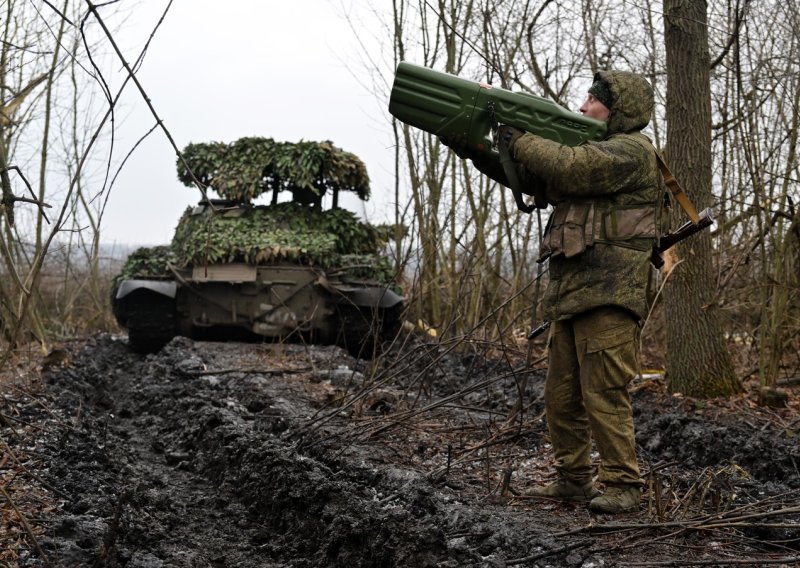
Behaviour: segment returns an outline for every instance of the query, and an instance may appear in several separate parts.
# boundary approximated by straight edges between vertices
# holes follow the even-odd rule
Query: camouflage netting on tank
[[[178,179],[186,185],[191,186],[195,183],[186,165],[190,168],[198,181],[224,198],[240,201],[249,201],[268,191],[280,191],[309,190],[319,197],[329,191],[353,191],[363,200],[367,200],[370,194],[368,173],[363,162],[354,154],[341,150],[328,141],[322,142],[302,141],[298,143],[277,142],[270,138],[256,137],[245,137],[228,144],[220,142],[188,144],[183,152],[185,163],[178,160]]]
[[[181,265],[203,262],[245,262],[257,264],[286,260],[328,267],[337,256],[347,254],[366,255],[377,254],[386,239],[377,228],[361,222],[353,213],[343,209],[322,211],[292,203],[282,203],[267,207],[253,207],[240,217],[228,217],[222,212],[193,215],[190,207],[179,222],[172,244]]]
[[[288,262],[329,269],[342,270],[355,277],[370,278],[386,284],[394,282],[392,267],[386,258],[378,253],[386,242],[388,233],[385,227],[377,227],[363,223],[351,212],[341,209],[323,211],[291,203],[284,203],[266,207],[252,207],[239,217],[227,217],[222,209],[212,214],[208,208],[203,214],[193,214],[193,208],[188,208],[180,220],[171,245],[139,249],[130,256],[117,279],[144,278],[169,278],[173,276],[170,267],[181,268],[193,265],[239,262],[254,264],[267,264]]]
[[[142,278],[168,278],[172,276],[169,265],[175,265],[177,258],[171,246],[156,246],[154,247],[142,247],[137,249],[129,255],[124,265],[120,274],[115,277],[115,285],[124,280]]]

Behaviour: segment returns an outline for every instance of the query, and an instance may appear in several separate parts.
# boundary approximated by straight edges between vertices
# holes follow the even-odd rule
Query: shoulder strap
[[[680,186],[674,177],[658,151],[650,139],[639,131],[632,136],[636,139],[643,145],[652,149],[656,156],[659,169],[666,185],[678,203],[690,219],[693,224],[698,225],[700,218],[695,207]]]
[[[656,155],[659,169],[668,188],[679,204],[689,217],[693,224],[697,225],[700,219],[695,207],[687,196],[683,191],[666,164],[660,154],[656,151]]]

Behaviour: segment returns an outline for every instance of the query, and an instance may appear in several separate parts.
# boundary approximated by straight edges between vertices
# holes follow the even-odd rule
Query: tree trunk
[[[667,90],[666,109],[668,156],[673,172],[699,211],[712,203],[710,62],[708,46],[707,5],[705,0],[664,0],[665,41],[667,61]],[[675,268],[665,292],[667,320],[667,378],[670,391],[697,397],[727,396],[740,390],[724,340],[715,295],[716,279],[712,264],[712,249],[709,231],[703,231],[675,247],[680,262]],[[674,215],[685,216],[679,209]]]

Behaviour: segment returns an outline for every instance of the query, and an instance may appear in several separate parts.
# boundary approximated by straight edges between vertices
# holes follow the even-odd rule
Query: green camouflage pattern
[[[393,262],[386,255],[386,243],[401,227],[370,225],[337,204],[341,191],[354,191],[363,201],[369,197],[369,180],[365,165],[354,155],[340,150],[328,142],[284,143],[261,137],[245,137],[230,143],[189,144],[177,166],[180,181],[217,193],[222,199],[207,197],[183,213],[169,246],[140,248],[131,255],[112,284],[111,299],[115,320],[128,331],[129,346],[139,352],[157,351],[178,334],[193,338],[263,338],[341,345],[356,357],[369,358],[379,351],[381,343],[394,337],[400,326],[404,301]],[[271,192],[270,205],[253,202]],[[322,209],[329,196],[331,209]]]
[[[177,162],[178,179],[185,185],[193,187],[196,181],[226,199],[248,202],[267,192],[303,191],[319,198],[327,192],[353,191],[363,200],[368,200],[370,196],[369,179],[365,164],[356,156],[337,147],[330,141],[319,142],[301,141],[296,143],[280,142],[265,137],[244,137],[230,143],[216,142],[187,144]]]
[[[659,224],[663,183],[654,149],[647,138],[639,132],[649,122],[653,107],[653,92],[646,80],[636,74],[614,71],[607,71],[597,74],[610,85],[614,102],[609,121],[608,136],[603,140],[569,147],[526,132],[511,148],[512,155],[544,184],[547,201],[558,208],[577,202],[594,203],[596,228],[594,242],[581,253],[567,258],[563,253],[550,256],[550,280],[543,301],[545,317],[552,320],[563,319],[596,307],[610,305],[620,306],[643,318],[647,311],[646,291],[650,273],[650,248],[657,234],[644,238],[606,240],[603,227],[609,215],[624,209],[652,207]]]
[[[321,266],[326,268],[337,264],[339,255],[350,254],[377,255],[388,240],[388,229],[361,222],[354,213],[344,209],[323,210],[288,202],[267,206],[220,208],[213,212],[209,206],[201,209],[188,208],[179,221],[172,243],[172,249],[176,252],[178,265],[182,267],[190,264],[245,262],[258,265],[287,260],[300,264]]]
[[[595,74],[595,80],[599,79],[606,82],[610,88],[613,100],[608,125],[607,136],[615,133],[639,131],[646,127],[652,116],[654,105],[654,95],[650,84],[640,75],[622,71],[601,71]]]
[[[343,209],[322,210],[288,202],[269,206],[241,206],[214,210],[206,206],[186,209],[178,224],[170,246],[142,247],[131,254],[115,280],[115,288],[122,280],[138,278],[155,279],[174,279],[174,270],[198,265],[241,262],[256,265],[268,265],[284,263],[344,271],[352,277],[370,279],[393,288],[396,284],[394,271],[389,259],[381,253],[393,228],[385,225],[373,225],[360,221],[354,213]]]
[[[169,279],[175,277],[169,266],[175,266],[177,261],[175,253],[170,246],[159,245],[152,247],[140,247],[129,255],[120,272],[112,279],[112,289],[114,293],[122,281],[132,279]]]

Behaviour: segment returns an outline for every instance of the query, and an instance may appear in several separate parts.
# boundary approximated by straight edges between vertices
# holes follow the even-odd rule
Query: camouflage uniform
[[[511,155],[542,183],[536,191],[555,207],[545,232],[540,261],[549,258],[549,281],[543,301],[544,316],[553,322],[549,340],[549,366],[545,390],[546,409],[557,469],[562,478],[582,485],[592,480],[589,455],[593,433],[601,458],[600,481],[610,485],[624,486],[641,485],[635,450],[632,410],[627,385],[638,370],[638,343],[640,322],[647,312],[646,291],[650,274],[650,250],[660,232],[663,183],[652,144],[640,131],[649,121],[653,106],[653,91],[642,77],[629,73],[604,70],[594,77],[606,82],[612,94],[607,138],[571,148],[529,133],[517,137],[510,146]]]

